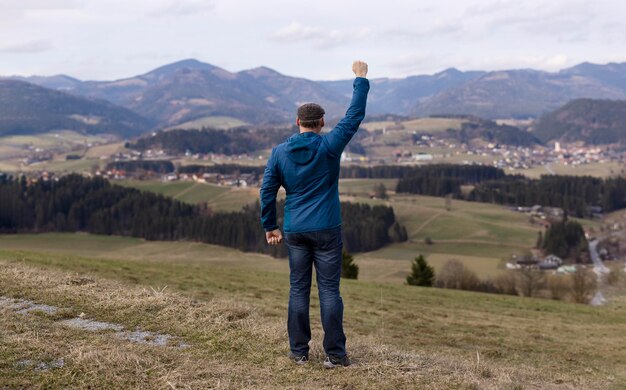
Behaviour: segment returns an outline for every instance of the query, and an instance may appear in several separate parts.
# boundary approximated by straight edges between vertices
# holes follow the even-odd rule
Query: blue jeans
[[[288,330],[291,352],[297,356],[308,355],[311,336],[309,313],[310,294],[312,279],[312,266],[315,265],[318,288],[322,323],[324,331],[323,346],[326,354],[341,357],[346,355],[345,345],[346,339],[343,329],[343,304],[339,289],[342,264],[342,249],[341,226],[321,231],[298,233],[285,233],[285,242],[288,247],[290,271],[290,290],[288,312]]]

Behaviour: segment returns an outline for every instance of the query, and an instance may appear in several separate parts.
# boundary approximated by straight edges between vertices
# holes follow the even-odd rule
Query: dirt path
[[[194,183],[193,185],[189,187],[174,195],[173,194],[173,198],[178,199],[183,196],[190,192],[198,186],[201,184],[197,183]]]
[[[444,214],[444,212],[440,212],[432,216],[425,221],[414,231],[409,234],[412,236],[413,236],[417,234],[432,222],[437,218],[443,214]]]

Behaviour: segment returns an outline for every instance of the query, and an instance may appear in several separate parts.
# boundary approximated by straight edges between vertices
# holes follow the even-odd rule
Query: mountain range
[[[316,101],[325,107],[329,118],[336,118],[342,115],[349,101],[352,80],[328,81],[315,81],[284,75],[264,66],[235,73],[191,58],[163,66],[144,74],[114,81],[83,81],[64,75],[52,76],[4,77],[37,85],[77,98],[86,98],[90,103],[106,101],[137,114],[160,129],[211,116],[229,116],[253,123],[282,123],[293,120],[296,107],[303,102]],[[547,72],[528,69],[497,71],[461,71],[453,68],[431,75],[414,76],[398,79],[386,78],[372,79],[368,108],[368,114],[391,114],[417,116],[448,114],[477,116],[488,119],[507,118],[535,118],[558,108],[572,100],[580,98],[609,99],[626,99],[626,63],[612,63],[605,65],[585,63],[557,72]],[[5,109],[0,106],[0,118],[5,116]]]
[[[156,123],[128,109],[114,105],[108,101],[82,97],[38,86],[27,82],[12,80],[0,80],[0,135],[18,135],[43,133],[54,130],[65,129],[70,129],[86,134],[110,133],[125,138],[137,136],[153,128]]]

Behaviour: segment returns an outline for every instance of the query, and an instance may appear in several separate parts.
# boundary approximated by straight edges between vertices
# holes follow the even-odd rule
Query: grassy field
[[[245,205],[253,203],[259,199],[259,189],[254,187],[246,188],[240,188],[220,186],[206,183],[200,183],[188,181],[165,182],[155,181],[124,180],[115,182],[115,184],[137,188],[141,190],[159,193],[179,200],[190,204],[206,203],[212,208],[217,211],[238,211]]]
[[[414,131],[420,132],[435,133],[444,131],[451,128],[457,130],[461,128],[461,125],[465,120],[449,118],[419,118],[413,120],[398,122],[389,121],[369,122],[361,124],[361,127],[371,131],[382,129],[384,128],[389,130],[389,132],[406,132],[411,133]],[[402,129],[395,129],[393,128],[401,125]]]
[[[55,160],[31,164],[23,168],[25,171],[36,171],[45,170],[55,172],[66,172],[68,173],[90,171],[93,166],[103,167],[105,164],[102,160],[95,158],[89,159],[70,160],[56,159]]]
[[[127,238],[93,236],[82,234],[0,236],[0,296],[17,297],[63,308],[53,315],[37,312],[27,316],[0,305],[0,386],[12,388],[264,388],[481,389],[618,389],[626,386],[626,353],[620,348],[626,316],[626,301],[615,298],[610,305],[599,308],[553,301],[424,288],[359,280],[342,282],[349,351],[355,363],[352,367],[329,372],[322,369],[321,332],[316,294],[312,294],[312,362],[306,367],[294,367],[285,356],[288,350],[285,325],[288,285],[286,262],[203,244],[150,242]],[[85,318],[174,335],[188,343],[189,348],[163,347],[132,343],[115,337],[110,331],[92,332],[60,326],[59,320],[81,315]],[[20,366],[20,361],[49,362],[63,359],[63,368],[40,370]],[[363,264],[363,275],[371,271]]]
[[[529,223],[527,216],[507,210],[500,206],[480,203],[453,200],[450,211],[446,210],[443,198],[409,195],[393,195],[387,203],[392,206],[399,222],[406,227],[409,238],[408,242],[389,245],[379,250],[356,256],[359,261],[376,265],[385,264],[386,272],[380,272],[378,280],[402,282],[406,275],[405,270],[409,269],[411,260],[422,253],[437,270],[450,259],[456,259],[461,261],[481,277],[493,277],[501,271],[504,259],[508,259],[511,254],[523,252],[533,247],[540,228]],[[427,238],[431,240],[432,244],[425,243]],[[396,263],[380,260],[396,260]]]
[[[598,177],[607,177],[622,174],[625,167],[617,162],[608,162],[606,163],[594,163],[575,166],[556,163],[550,164],[550,166],[553,172],[560,175],[565,175],[582,176],[586,175]],[[521,174],[533,178],[537,178],[543,175],[551,174],[544,166],[538,166],[525,170],[509,171],[506,173],[512,173]]]
[[[382,183],[388,191],[394,191],[397,185],[398,179],[341,179],[339,182],[339,193],[352,194],[366,196],[374,192],[374,187]]]
[[[30,146],[48,149],[53,148],[66,147],[76,145],[86,145],[87,143],[102,142],[107,142],[107,136],[89,135],[85,135],[74,131],[64,130],[60,130],[47,133],[32,135],[22,135],[6,136],[0,137],[0,145],[8,145],[24,147]]]
[[[93,158],[99,158],[103,156],[109,156],[114,153],[121,152],[126,150],[124,146],[125,142],[116,142],[112,143],[107,143],[109,144],[95,146],[87,150],[84,157],[88,159]]]
[[[383,204],[392,206],[399,222],[407,228],[409,242],[391,244],[379,250],[354,256],[358,263],[370,264],[377,270],[371,274],[379,281],[403,283],[412,260],[422,253],[437,270],[450,259],[458,259],[483,278],[496,276],[503,269],[504,263],[513,254],[525,252],[534,246],[540,227],[530,223],[527,215],[510,211],[498,205],[453,200],[451,210],[446,210],[444,198],[394,194],[397,179],[341,179],[339,192],[346,195],[341,200],[367,203],[372,205]],[[258,188],[232,188],[191,182],[123,181],[119,184],[164,194],[189,203],[205,202],[216,211],[235,211],[258,200]],[[383,182],[390,196],[388,200],[372,200],[369,196],[375,185]],[[596,227],[599,223],[591,221],[582,221],[586,227]],[[432,246],[426,243],[427,237],[432,241]],[[279,197],[285,196],[281,190]]]
[[[82,154],[84,149],[71,152],[65,152],[74,149],[78,146],[86,148],[89,143],[102,143],[109,142],[109,137],[105,135],[85,135],[72,131],[61,130],[42,134],[32,135],[6,136],[0,138],[0,170],[12,171],[37,170],[66,171],[80,171],[87,170],[94,164],[98,164],[99,160],[88,160],[65,161],[66,154]],[[22,166],[19,158],[32,154],[28,147],[41,148],[46,151],[53,151],[57,154],[53,160],[34,164],[27,166]],[[109,146],[107,145],[91,147],[87,152],[87,157],[94,157],[90,151]]]
[[[224,116],[209,116],[203,118],[183,123],[172,127],[168,129],[199,129],[203,127],[206,127],[218,129],[222,129],[226,130],[231,128],[248,125],[248,123],[232,117]]]

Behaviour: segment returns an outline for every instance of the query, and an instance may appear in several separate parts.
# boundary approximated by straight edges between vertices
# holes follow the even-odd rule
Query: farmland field
[[[232,117],[224,116],[209,116],[187,122],[172,127],[169,129],[199,129],[203,127],[218,129],[222,129],[226,130],[232,128],[247,125],[247,123],[238,119]]]

